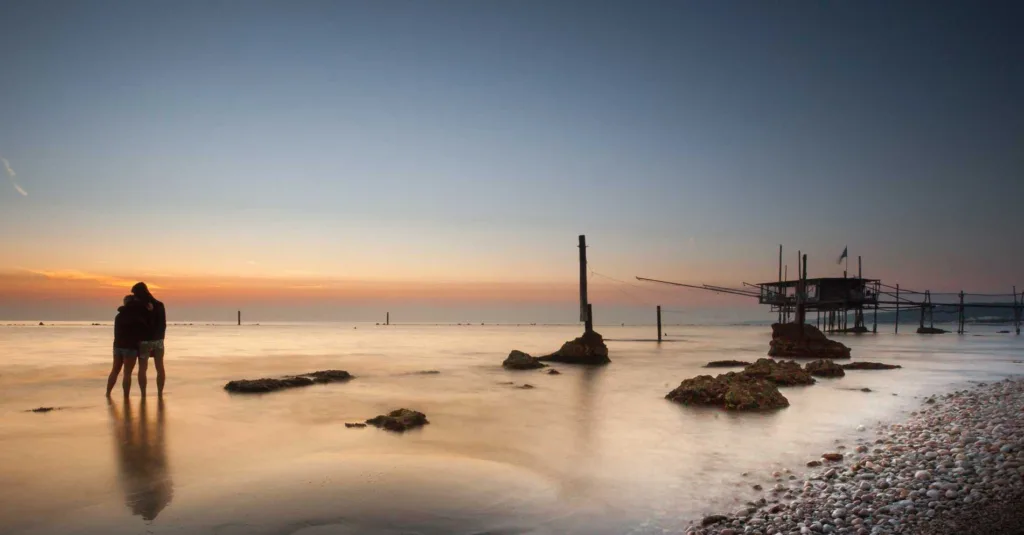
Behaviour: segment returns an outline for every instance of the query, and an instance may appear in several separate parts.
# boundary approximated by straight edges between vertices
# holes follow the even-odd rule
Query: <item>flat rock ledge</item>
[[[707,368],[730,367],[744,367],[749,366],[752,364],[746,361],[732,360],[720,360],[718,361],[712,361],[707,363],[704,367]]]
[[[760,358],[753,364],[745,368],[742,374],[763,379],[780,386],[810,385],[815,383],[815,379],[795,361],[778,361],[768,358]]]
[[[805,366],[805,370],[813,376],[822,377],[841,377],[845,376],[845,372],[842,366],[829,359],[820,359],[815,361],[807,363]]]
[[[688,526],[674,526],[672,532],[693,535],[785,534],[914,535],[1018,535],[1024,522],[1024,421],[1019,416],[1024,409],[1024,382],[1019,377],[933,397],[905,422],[879,425],[874,434],[860,438],[854,452],[834,455],[832,462],[810,461],[805,477],[786,480],[777,472],[772,474],[777,483],[735,511],[696,518]]]
[[[535,357],[518,350],[512,350],[508,356],[502,364],[503,368],[515,370],[528,370],[542,368],[548,366]]]
[[[732,372],[714,377],[703,375],[682,381],[679,386],[666,395],[666,399],[685,405],[722,407],[728,410],[747,411],[777,409],[789,406],[789,401],[782,395],[774,384],[764,379],[740,373]]]
[[[903,368],[899,365],[894,365],[876,362],[853,362],[840,366],[845,370],[886,370]]]
[[[793,323],[774,323],[772,327],[772,337],[768,354],[772,357],[828,359],[841,359],[850,358],[850,348],[839,342],[828,339],[815,325],[803,324],[803,330],[801,338],[801,325]]]
[[[380,415],[371,419],[366,420],[366,424],[390,431],[402,433],[407,430],[420,427],[429,423],[424,413],[408,409],[402,408],[390,412],[386,415]]]
[[[940,328],[928,327],[919,327],[916,332],[919,334],[945,334],[949,332],[949,331]]]
[[[608,350],[601,335],[595,331],[585,332],[582,336],[570,341],[565,342],[559,350],[549,355],[538,357],[539,361],[546,361],[585,365],[605,365],[611,362],[608,356]]]
[[[346,371],[338,370],[324,370],[298,375],[279,378],[264,378],[252,380],[247,379],[231,381],[226,384],[224,389],[230,392],[239,393],[267,393],[284,389],[309,386],[315,384],[324,384],[338,382],[345,382],[350,380],[354,377]]]

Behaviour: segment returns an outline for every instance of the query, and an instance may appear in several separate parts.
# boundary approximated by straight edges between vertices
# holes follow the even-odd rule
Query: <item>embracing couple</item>
[[[165,306],[152,295],[144,282],[139,282],[132,287],[131,294],[124,297],[123,306],[119,307],[114,323],[113,366],[108,378],[106,396],[110,396],[123,366],[124,369],[123,386],[124,397],[129,397],[131,386],[132,372],[138,362],[138,384],[142,397],[146,395],[148,360],[152,356],[157,373],[158,396],[162,396],[165,382],[164,358],[164,340],[166,328]]]

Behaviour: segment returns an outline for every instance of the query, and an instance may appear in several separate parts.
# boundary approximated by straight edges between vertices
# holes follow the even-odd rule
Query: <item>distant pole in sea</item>
[[[390,325],[390,313],[388,312],[386,312],[386,325]]]
[[[662,325],[661,306],[657,304],[657,324],[658,334],[657,338],[659,343],[662,342]]]
[[[900,290],[898,282],[896,285],[896,303],[895,326],[895,330],[894,334],[898,334],[899,323],[900,301],[899,294]]]
[[[237,323],[240,327],[241,324],[241,310],[237,311]]]

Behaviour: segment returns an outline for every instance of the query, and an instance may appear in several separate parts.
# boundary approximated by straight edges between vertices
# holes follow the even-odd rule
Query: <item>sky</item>
[[[864,274],[908,287],[985,292],[1024,287],[1021,211],[1024,185],[1024,5],[1018,2],[493,1],[257,2],[6,2],[0,20],[0,152],[9,183],[0,188],[0,319],[106,319],[132,282],[145,279],[166,302],[171,320],[220,318],[242,307],[267,320],[377,320],[388,309],[415,321],[576,321],[578,234],[587,234],[594,306],[610,321],[645,321],[654,303],[688,309],[757,308],[740,298],[640,284],[634,276],[730,285],[776,279],[779,243],[792,269],[798,249],[808,254],[811,276],[843,275],[835,260],[844,247],[864,260]]]

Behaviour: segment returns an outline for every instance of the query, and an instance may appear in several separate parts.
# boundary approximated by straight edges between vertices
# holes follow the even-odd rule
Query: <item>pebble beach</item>
[[[764,488],[764,496],[736,511],[706,516],[689,527],[687,535],[788,534],[838,533],[862,535],[898,533],[919,534],[1024,534],[1024,379],[1013,378],[993,383],[980,383],[969,389],[923,399],[921,407],[902,423],[880,424],[876,430],[858,428],[864,436],[852,446],[837,445],[837,449],[807,462],[811,469],[801,479],[788,472],[773,472],[776,485]]]

